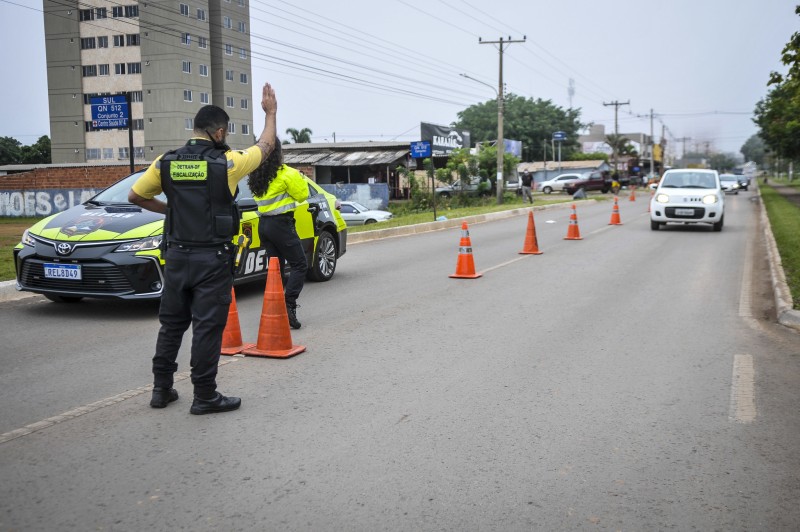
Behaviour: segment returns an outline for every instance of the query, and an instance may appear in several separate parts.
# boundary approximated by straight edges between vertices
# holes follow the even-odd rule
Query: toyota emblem
[[[56,249],[59,255],[67,255],[71,253],[73,249],[72,245],[68,243],[62,242],[57,244]]]

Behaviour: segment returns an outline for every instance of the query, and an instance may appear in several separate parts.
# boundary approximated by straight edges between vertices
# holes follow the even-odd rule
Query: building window
[[[246,59],[247,57],[247,50],[244,48],[239,48],[239,57],[243,59]]]
[[[230,108],[233,108],[235,105],[234,97],[230,96],[226,97],[226,106]]]
[[[185,129],[188,130],[193,130],[193,119],[191,118],[186,118],[185,121]]]
[[[241,128],[241,132],[243,135],[247,135],[250,133],[249,126],[248,124],[242,124]]]
[[[128,70],[128,74],[141,74],[141,63],[139,62],[130,62],[132,63],[127,63]]]
[[[117,63],[113,66],[115,66],[115,74],[118,75],[124,75],[126,72],[125,64],[123,63]]]
[[[98,64],[99,70],[99,75],[102,76],[106,76],[110,75],[110,71],[109,64],[100,64],[99,66]]]
[[[83,77],[92,77],[97,76],[97,66],[95,65],[86,65],[82,67],[82,71]]]
[[[240,100],[241,108],[242,109],[248,109],[249,105],[248,99],[244,98]]]
[[[189,17],[189,8],[188,4],[185,4],[181,3],[180,6],[180,15],[184,16]]]
[[[80,45],[82,50],[87,49],[94,49],[96,46],[96,41],[95,37],[89,37],[85,38],[81,38],[80,41]]]
[[[205,21],[206,19],[206,11],[203,9],[198,8],[197,11],[197,20],[201,21]]]
[[[132,119],[131,122],[131,126],[133,130],[143,130],[144,128],[144,119]]]
[[[98,48],[108,48],[109,45],[108,36],[98,36],[97,38],[97,42]]]
[[[142,91],[134,91],[130,92],[130,101],[133,102],[142,102],[143,100],[143,95]]]
[[[223,27],[227,29],[231,29],[232,27],[232,21],[230,17],[225,16],[223,19]]]
[[[227,44],[226,42],[225,47],[225,54],[228,55],[233,55],[233,48],[231,44]]]
[[[101,8],[96,8],[96,18],[99,19],[106,19],[107,17],[107,8],[103,7]]]
[[[191,62],[189,61],[184,60],[183,62],[182,60],[182,72],[185,73],[191,73]]]
[[[139,46],[140,44],[140,35],[138,34],[127,34],[126,37],[126,45],[129,46]]]
[[[123,17],[123,15],[124,11],[122,6],[115,6],[117,7],[112,7],[112,17],[117,18]]]
[[[245,6],[245,0],[238,0],[238,6],[243,7]]]
[[[129,157],[129,149],[126,145],[126,147],[119,147],[118,150],[118,155],[119,159],[128,159]]]
[[[228,130],[229,134],[235,134],[236,132],[236,124],[233,122],[229,122],[228,126]]]
[[[207,47],[207,38],[202,36],[198,36],[198,47],[202,49],[208,48]]]
[[[86,154],[86,159],[89,160],[96,160],[100,159],[101,154],[101,150],[98,148],[87,148],[85,152]]]
[[[94,20],[94,10],[92,9],[82,9],[79,14],[80,16],[80,21],[89,21]]]
[[[114,152],[113,148],[103,148],[103,159],[113,159],[114,157]]]
[[[139,10],[138,5],[129,5],[124,7],[125,15],[125,17],[131,18],[138,17],[139,15]]]
[[[228,81],[233,81],[234,77],[234,73],[233,70],[226,70],[225,73],[225,80]]]
[[[145,158],[145,154],[144,147],[134,147],[134,158],[137,159],[143,159]]]
[[[247,84],[248,82],[248,77],[247,73],[240,73],[240,82],[243,84]]]
[[[238,31],[242,33],[246,33],[246,26],[245,22],[241,21],[239,22],[238,23]]]
[[[182,33],[181,36],[181,44],[187,45],[191,45],[191,35],[188,33]]]
[[[192,94],[192,90],[184,89],[183,93],[183,97],[184,101],[191,102],[193,101]]]
[[[114,47],[121,47],[125,46],[125,36],[123,35],[114,35],[113,38],[113,43]]]
[[[208,104],[210,103],[209,98],[209,94],[205,92],[201,92],[200,95],[200,102],[203,104]]]
[[[200,76],[207,77],[208,75],[208,66],[203,64],[199,65],[199,72]]]

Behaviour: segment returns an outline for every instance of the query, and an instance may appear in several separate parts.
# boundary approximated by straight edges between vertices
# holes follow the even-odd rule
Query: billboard
[[[421,134],[420,136],[421,140],[431,142],[432,156],[443,156],[448,155],[456,149],[471,147],[470,136],[470,132],[465,130],[458,130],[449,126],[443,126],[427,123],[421,123],[420,130]]]

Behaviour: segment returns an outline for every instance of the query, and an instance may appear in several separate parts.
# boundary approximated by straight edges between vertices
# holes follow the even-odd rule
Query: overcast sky
[[[494,99],[498,82],[499,51],[497,45],[478,42],[503,39],[523,40],[505,48],[503,73],[507,91],[528,98],[551,100],[556,106],[581,108],[581,122],[603,124],[613,133],[614,101],[631,103],[618,109],[620,133],[650,132],[650,109],[655,113],[654,134],[660,140],[663,125],[668,142],[688,136],[687,150],[697,148],[736,153],[756,129],[751,119],[755,103],[766,95],[769,72],[786,70],[780,62],[781,50],[800,25],[794,9],[799,0],[595,0],[500,0],[489,2],[474,0],[304,0],[250,0],[254,100],[260,102],[260,86],[267,80],[275,87],[279,103],[278,130],[311,128],[313,142],[381,140],[418,141],[420,121],[446,125],[456,120],[458,112],[476,103]],[[0,86],[0,134],[30,145],[49,131],[42,5],[40,0],[0,0],[0,34],[5,45],[0,61],[5,77]],[[256,132],[264,117],[256,104]],[[570,102],[570,79],[575,88]],[[466,74],[481,82],[458,75]]]

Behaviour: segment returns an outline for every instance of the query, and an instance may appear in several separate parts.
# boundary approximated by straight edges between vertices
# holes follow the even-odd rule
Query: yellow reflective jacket
[[[263,215],[275,215],[293,211],[299,203],[305,202],[309,195],[309,188],[303,175],[297,170],[286,165],[282,165],[278,171],[276,176],[270,183],[266,192],[263,196],[254,196],[259,212]]]

